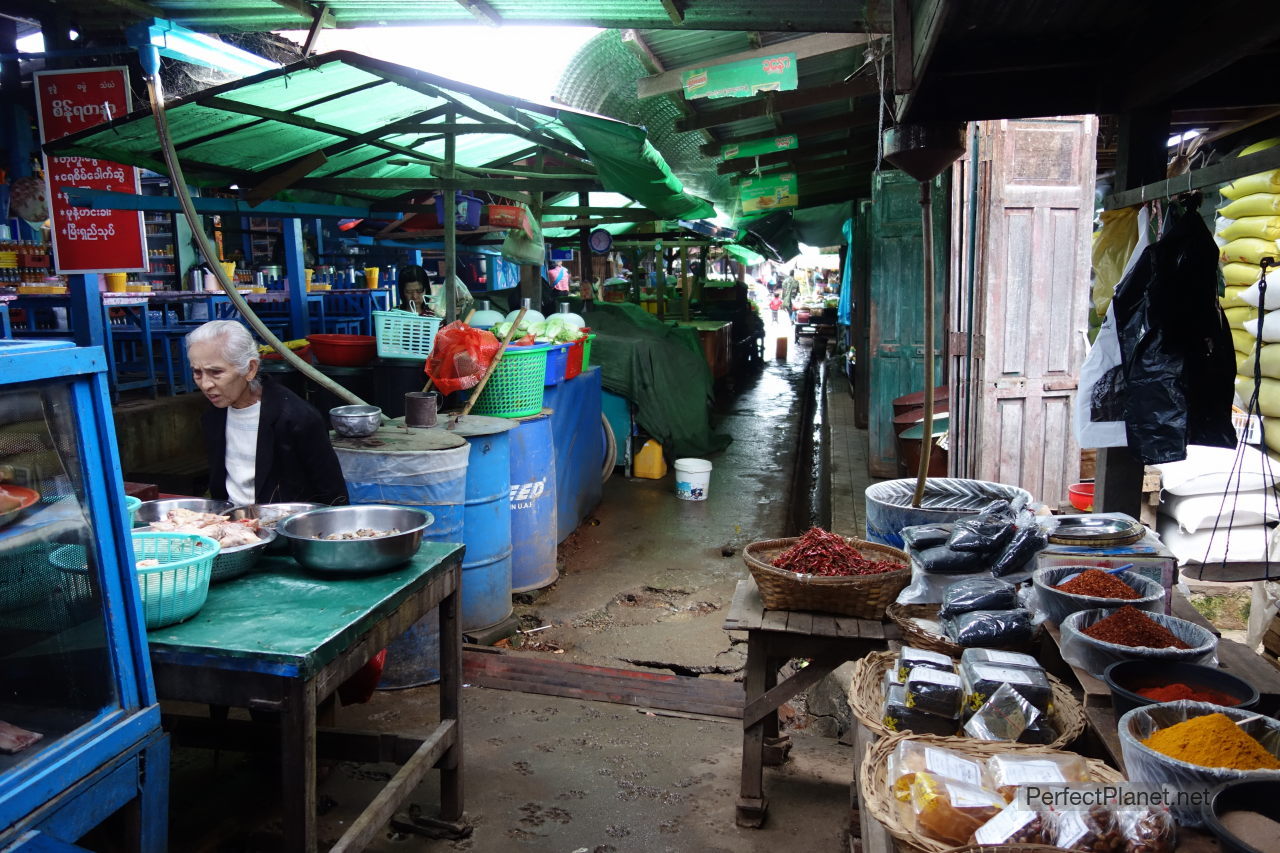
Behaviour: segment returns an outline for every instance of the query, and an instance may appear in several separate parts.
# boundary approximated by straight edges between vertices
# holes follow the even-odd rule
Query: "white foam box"
[[[1130,545],[1098,547],[1086,547],[1051,544],[1036,556],[1036,568],[1076,565],[1110,569],[1133,563],[1129,570],[1160,583],[1164,590],[1164,614],[1171,614],[1172,590],[1177,580],[1177,558],[1163,544],[1156,533],[1148,529],[1142,539]],[[1095,513],[1104,516],[1132,520],[1130,516],[1120,513]]]

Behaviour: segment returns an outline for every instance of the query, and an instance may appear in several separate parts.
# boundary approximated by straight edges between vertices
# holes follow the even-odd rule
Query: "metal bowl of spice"
[[[1060,625],[1067,616],[1078,611],[1094,609],[1114,610],[1127,604],[1146,612],[1158,612],[1162,610],[1165,591],[1159,583],[1136,573],[1128,571],[1112,574],[1093,566],[1075,565],[1071,566],[1056,566],[1039,569],[1033,574],[1032,580],[1036,595],[1037,609],[1044,614],[1047,620]]]
[[[1117,726],[1126,773],[1131,783],[1169,790],[1206,791],[1223,784],[1244,781],[1271,781],[1280,783],[1280,721],[1251,711],[1192,701],[1178,701],[1135,708],[1120,718]],[[1174,800],[1170,810],[1180,825],[1200,826],[1204,821],[1203,805]],[[1274,844],[1262,849],[1275,850]],[[1269,813],[1274,813],[1274,801]]]
[[[1132,660],[1113,663],[1103,672],[1103,679],[1111,689],[1113,707],[1118,718],[1136,707],[1180,700],[1207,702],[1217,705],[1246,709],[1254,707],[1260,699],[1260,693],[1248,682],[1219,668],[1191,663]]]
[[[1218,838],[1223,850],[1229,853],[1262,853],[1274,849],[1280,834],[1280,822],[1275,819],[1276,804],[1280,799],[1280,781],[1247,781],[1225,785],[1215,793],[1204,811],[1205,824]]]

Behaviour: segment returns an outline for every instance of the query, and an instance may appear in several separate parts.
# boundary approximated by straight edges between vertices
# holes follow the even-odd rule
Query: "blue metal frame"
[[[107,360],[101,347],[75,347],[64,341],[13,341],[0,348],[0,386],[71,382],[71,397],[77,424],[77,448],[82,464],[86,510],[95,534],[108,649],[118,702],[102,709],[96,718],[46,747],[29,762],[0,776],[0,844],[6,844],[30,829],[47,828],[63,841],[76,826],[81,833],[118,808],[105,793],[129,775],[110,777],[124,762],[152,760],[154,774],[143,784],[138,771],[131,776],[133,795],[144,800],[143,850],[164,849],[164,802],[167,795],[167,742],[160,730],[160,714],[153,685],[140,597],[132,569],[134,560],[106,376]],[[59,816],[70,822],[55,831],[51,829]],[[81,804],[74,792],[85,794]]]

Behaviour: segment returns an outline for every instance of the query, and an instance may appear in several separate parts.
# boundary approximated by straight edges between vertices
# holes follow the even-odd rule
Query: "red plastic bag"
[[[476,387],[499,349],[500,343],[490,332],[472,328],[459,320],[440,329],[436,334],[431,355],[426,363],[425,371],[437,389],[446,394]]]

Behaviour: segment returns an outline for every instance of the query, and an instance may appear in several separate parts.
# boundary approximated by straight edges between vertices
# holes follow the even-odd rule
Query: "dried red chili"
[[[1082,633],[1100,641],[1133,647],[1189,649],[1189,647],[1165,627],[1130,605],[1125,605],[1109,616],[1090,626],[1083,629]]]
[[[1072,594],[1103,598],[1131,600],[1141,597],[1135,590],[1118,578],[1104,571],[1097,569],[1088,569],[1070,580],[1055,587],[1055,589]]]
[[[796,543],[773,560],[773,566],[800,574],[810,574],[824,576],[852,576],[878,574],[904,568],[903,564],[890,560],[877,560],[869,559],[839,535],[814,527],[807,531]]]
[[[1137,690],[1138,695],[1159,702],[1168,702],[1180,700],[1186,700],[1204,702],[1226,706],[1234,706],[1241,702],[1239,698],[1223,692],[1207,688],[1197,688],[1178,681],[1167,685],[1142,688]]]

